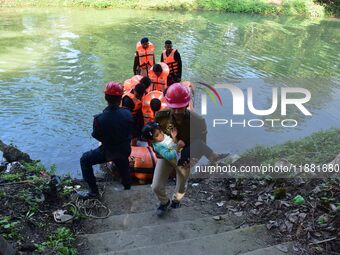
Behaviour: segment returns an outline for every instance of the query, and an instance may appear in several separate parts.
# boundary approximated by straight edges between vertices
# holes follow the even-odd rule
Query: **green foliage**
[[[76,6],[100,8],[122,8],[145,9],[172,10],[196,10],[200,9],[230,12],[241,13],[250,13],[278,15],[282,14],[289,15],[324,16],[324,7],[316,3],[312,0],[288,0],[276,1],[264,0],[174,0],[170,1],[164,0],[147,1],[135,0],[73,0],[69,1],[61,0],[50,1],[46,0],[32,0],[22,1],[18,0],[12,1],[8,0],[3,3],[8,6]],[[318,0],[324,2],[327,0]]]
[[[18,192],[17,197],[19,199],[25,203],[28,207],[29,208],[28,212],[35,213],[33,212],[37,212],[39,208],[40,202],[37,197],[35,197],[33,193],[27,190],[22,190]]]
[[[45,177],[41,176],[37,176],[36,175],[28,177],[28,180],[31,180],[33,183],[36,190],[42,191],[48,188],[49,187],[48,182],[49,184],[49,179]]]
[[[0,179],[4,180],[6,182],[16,182],[22,180],[22,179],[24,175],[24,173],[4,173],[0,174]]]
[[[64,186],[69,186],[73,185],[73,181],[71,177],[69,176],[71,175],[65,175],[67,176],[63,176],[61,179],[63,187]]]
[[[67,187],[73,186],[73,182],[72,178],[68,175],[61,177],[62,187],[63,187],[62,191],[62,195],[66,198],[70,196],[74,191],[74,190],[69,188],[65,188],[65,186],[69,186]]]
[[[48,249],[50,249],[58,254],[67,255],[73,255],[77,254],[77,250],[76,249],[72,247],[72,243],[75,239],[74,235],[73,234],[70,229],[63,227],[59,227],[55,232],[55,233],[49,236],[47,241],[36,245],[37,249],[39,252],[43,252]]]
[[[16,239],[16,240],[20,239],[20,236],[17,231],[16,226],[19,222],[15,221],[12,221],[12,219],[10,216],[6,216],[1,219],[0,220],[0,234],[6,239]]]
[[[339,0],[316,0],[314,1],[320,4],[324,7],[326,12],[328,15],[332,15],[339,16],[340,14],[340,5]]]
[[[56,166],[54,163],[48,170],[42,165],[38,162],[33,162],[31,163],[23,163],[24,168],[25,167],[27,174],[33,174],[37,175],[41,174],[54,175],[56,172]]]
[[[50,168],[47,172],[49,175],[55,175],[57,170],[56,167],[55,163],[54,165],[53,163]]]
[[[41,173],[42,172],[46,172],[46,169],[40,164],[36,162],[31,162],[33,163],[23,163],[23,165],[25,168],[27,173],[30,174],[37,174],[37,175]]]
[[[321,131],[313,134],[298,141],[290,141],[281,145],[277,145],[272,147],[258,146],[245,152],[241,157],[243,162],[250,162],[257,165],[264,164],[272,164],[284,158],[294,165],[313,164],[318,164],[327,163],[334,159],[340,151],[340,129],[331,129],[327,131]]]

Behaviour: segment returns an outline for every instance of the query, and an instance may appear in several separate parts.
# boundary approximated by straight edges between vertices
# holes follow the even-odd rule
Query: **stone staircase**
[[[79,237],[79,242],[83,248],[80,254],[125,255],[186,255],[190,254],[233,255],[239,254],[248,255],[278,255],[293,254],[291,243],[275,245],[264,225],[257,225],[240,228],[240,224],[243,220],[238,217],[230,215],[207,215],[201,205],[198,207],[186,197],[181,208],[172,210],[163,218],[159,218],[154,214],[157,203],[149,185],[135,186],[129,191],[116,191],[114,186],[109,185],[104,195],[105,204],[112,210],[112,216],[102,220],[90,220],[85,223],[85,234]],[[169,192],[173,189],[170,185]]]

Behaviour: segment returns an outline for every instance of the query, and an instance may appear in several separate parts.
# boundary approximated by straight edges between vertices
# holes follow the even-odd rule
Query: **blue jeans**
[[[110,161],[106,159],[105,154],[101,146],[97,148],[84,153],[81,158],[80,162],[83,179],[88,183],[89,187],[92,192],[98,192],[98,188],[96,183],[96,179],[94,175],[93,166],[97,164],[102,164]],[[128,156],[120,155],[122,154],[117,153],[116,157],[111,161],[115,164],[122,179],[122,184],[126,187],[130,186],[131,184],[130,170]]]

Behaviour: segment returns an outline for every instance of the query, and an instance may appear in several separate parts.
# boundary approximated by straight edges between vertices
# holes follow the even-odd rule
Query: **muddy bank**
[[[22,152],[14,146],[4,144],[0,140],[0,149],[3,153],[5,159],[1,161],[0,178],[0,235],[7,240],[7,244],[3,239],[1,247],[3,254],[10,254],[12,250],[17,252],[17,254],[30,254],[34,253],[49,254],[76,254],[77,250],[74,246],[74,240],[80,226],[81,217],[73,207],[68,205],[71,201],[71,189],[65,189],[65,187],[71,187],[76,184],[71,178],[65,177],[60,178],[54,175],[56,168],[46,169],[36,161],[33,161],[27,153]],[[53,213],[60,209],[65,210],[65,214],[69,214],[73,217],[64,223],[59,223],[56,221],[65,220]]]

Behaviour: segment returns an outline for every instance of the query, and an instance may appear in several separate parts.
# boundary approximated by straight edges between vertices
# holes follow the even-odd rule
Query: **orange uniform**
[[[169,68],[167,64],[163,62],[158,63],[160,64],[162,68],[162,72],[160,76],[157,76],[151,67],[149,74],[149,78],[150,78],[152,83],[148,90],[148,92],[154,90],[158,90],[164,92],[167,87],[167,80],[169,73]]]
[[[148,73],[150,69],[154,64],[154,52],[155,48],[153,44],[150,41],[147,48],[145,49],[141,43],[142,42],[138,42],[136,46],[136,52],[138,59],[139,74],[143,76],[148,76]]]
[[[151,108],[151,100],[154,99],[159,99],[161,103],[161,108],[158,110],[162,110],[167,108],[166,101],[163,92],[155,90],[150,92],[142,98],[142,110],[144,121],[144,125],[149,122],[154,121],[154,120],[156,113]]]
[[[140,83],[140,82],[143,77],[142,75],[135,75],[129,79],[125,80],[124,85],[124,93],[128,93],[129,92],[133,89],[134,89],[135,86]]]

